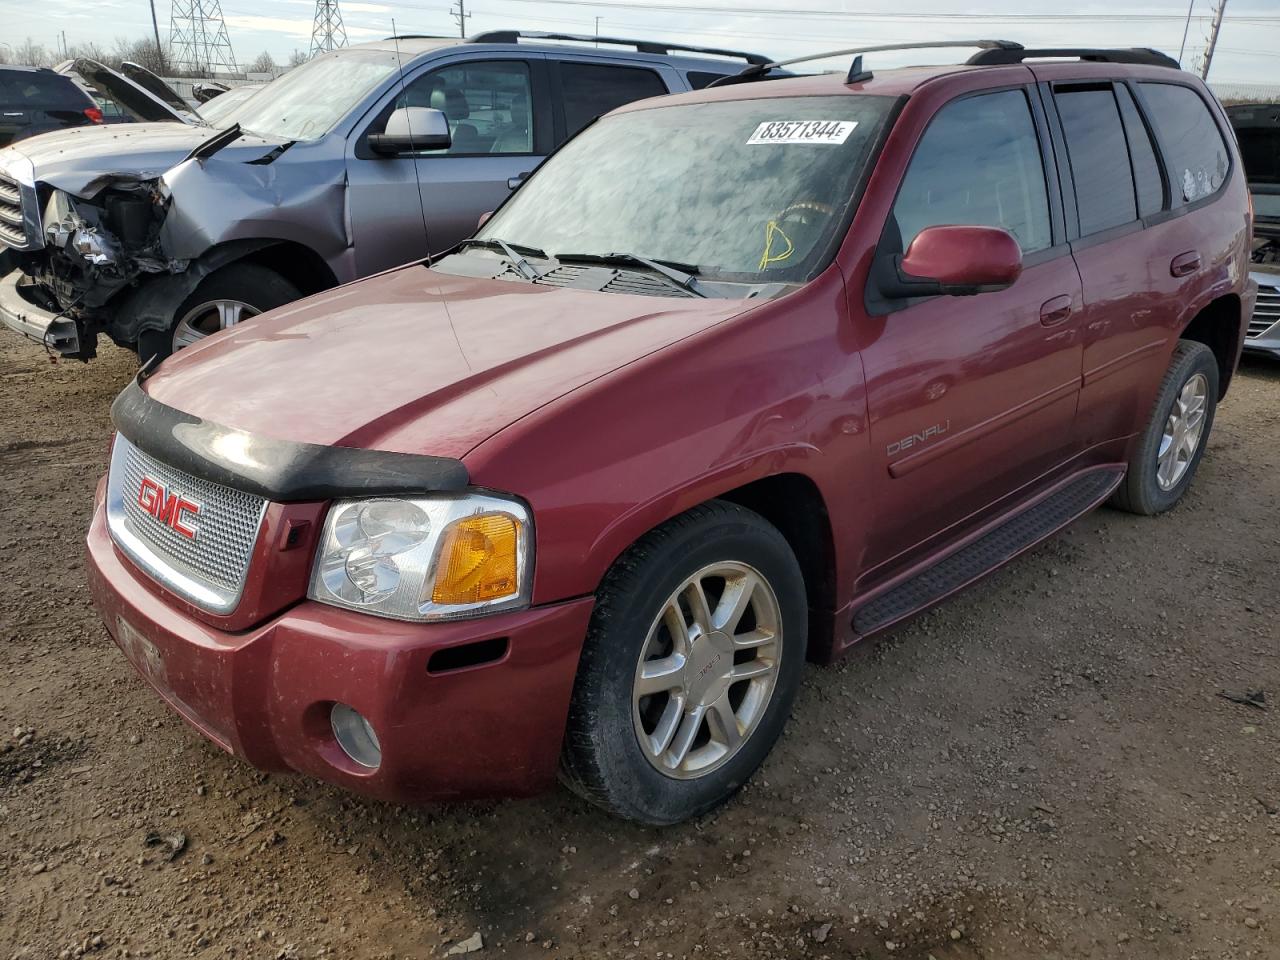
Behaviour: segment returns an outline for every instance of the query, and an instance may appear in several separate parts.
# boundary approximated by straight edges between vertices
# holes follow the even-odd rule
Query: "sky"
[[[754,51],[778,58],[866,44],[985,37],[1014,40],[1029,46],[1151,46],[1179,56],[1189,0],[1121,0],[1067,4],[1057,0],[979,0],[975,3],[932,0],[663,0],[654,3],[620,0],[466,0],[468,33],[501,28],[592,34],[598,26],[602,35],[657,39]],[[28,37],[53,49],[64,35],[68,44],[93,40],[109,48],[117,37],[134,38],[151,34],[149,0],[0,0],[0,44],[18,45]],[[1216,82],[1280,84],[1280,4],[1275,0],[1230,0],[1209,79]],[[220,0],[236,59],[245,64],[265,50],[283,64],[294,50],[308,51],[316,0]],[[350,43],[390,36],[393,18],[399,33],[457,36],[459,26],[449,12],[454,0],[338,0]],[[1194,66],[1205,49],[1215,0],[1194,0],[1183,64]],[[936,62],[944,58],[934,54],[877,58],[886,66],[904,62]],[[172,0],[154,0],[163,41],[167,34]],[[219,0],[181,0],[213,7]]]

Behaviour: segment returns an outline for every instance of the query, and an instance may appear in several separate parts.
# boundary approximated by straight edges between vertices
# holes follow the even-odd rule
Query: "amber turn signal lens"
[[[445,533],[431,599],[434,603],[454,605],[482,602],[514,595],[519,591],[517,558],[521,523],[513,517],[503,514],[484,514],[456,520]]]

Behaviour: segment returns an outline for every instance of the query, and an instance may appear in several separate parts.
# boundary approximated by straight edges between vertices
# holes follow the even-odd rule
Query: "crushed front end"
[[[164,255],[159,235],[168,205],[168,195],[161,178],[104,177],[92,193],[81,197],[39,183],[11,162],[0,167],[0,240],[16,268],[0,281],[0,319],[12,329],[44,345],[52,354],[86,361],[96,355],[97,336],[104,332],[123,345],[133,344],[138,333],[127,324],[128,311],[119,310],[120,300],[135,291],[147,275],[182,273],[189,263]]]

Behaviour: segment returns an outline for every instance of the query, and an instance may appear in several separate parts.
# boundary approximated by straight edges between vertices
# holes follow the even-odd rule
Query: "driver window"
[[[446,114],[453,143],[449,149],[424,151],[420,155],[530,154],[534,150],[530,75],[527,63],[516,61],[480,61],[453,65],[421,76],[408,85],[395,103],[396,108],[410,106],[435,108]]]
[[[937,225],[995,226],[1009,231],[1018,241],[1025,254],[1048,248],[1052,243],[1047,188],[1038,138],[1025,93],[1017,89],[971,97],[947,105],[936,115],[922,137],[906,173],[892,215],[901,236],[901,253],[924,228]]]

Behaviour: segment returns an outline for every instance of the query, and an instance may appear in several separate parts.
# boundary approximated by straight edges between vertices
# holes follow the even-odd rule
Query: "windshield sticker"
[[[818,120],[798,121],[771,121],[761,122],[747,142],[748,145],[771,144],[843,144],[857,125],[857,121]]]

